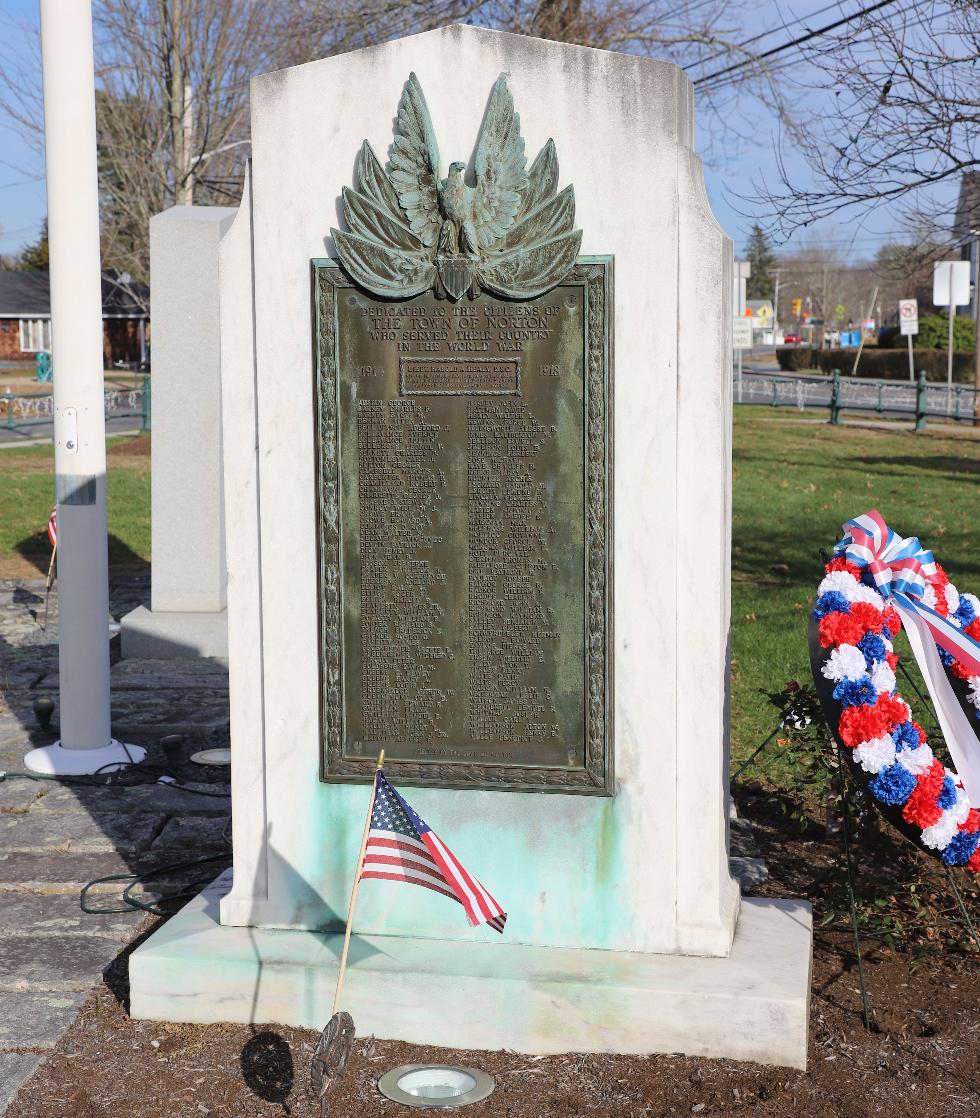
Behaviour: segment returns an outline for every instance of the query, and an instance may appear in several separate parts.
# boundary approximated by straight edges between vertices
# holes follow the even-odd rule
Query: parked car
[[[787,334],[784,338],[784,344],[798,344],[802,342],[802,336],[795,334]]]

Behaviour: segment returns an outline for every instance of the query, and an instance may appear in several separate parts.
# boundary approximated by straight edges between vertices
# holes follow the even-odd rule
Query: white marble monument
[[[391,143],[393,110],[412,71],[424,88],[444,159],[470,152],[494,81],[506,73],[530,156],[553,136],[560,161],[560,186],[573,182],[582,255],[613,257],[615,271],[612,594],[614,795],[607,796],[406,788],[411,803],[477,873],[510,913],[504,938],[466,927],[456,906],[424,891],[374,881],[361,890],[345,998],[361,1033],[461,1047],[691,1053],[805,1066],[811,931],[807,904],[740,898],[729,872],[726,824],[731,456],[731,244],[711,216],[693,143],[693,96],[689,80],[672,64],[463,26],[450,27],[257,78],[252,85],[253,170],[239,214],[221,246],[222,390],[227,541],[234,815],[234,882],[220,881],[138,950],[131,961],[133,1015],[177,1020],[272,1020],[321,1028],[329,1014],[340,941],[368,788],[319,779],[321,728],[310,260],[336,254],[329,233],[340,217],[338,199],[365,136],[380,154]]]

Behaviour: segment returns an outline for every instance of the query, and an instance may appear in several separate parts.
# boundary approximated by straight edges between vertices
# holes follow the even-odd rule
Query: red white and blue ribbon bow
[[[980,675],[980,644],[922,601],[928,579],[938,571],[932,553],[924,549],[916,537],[902,538],[890,529],[879,512],[873,509],[867,513],[847,522],[843,527],[845,537],[836,546],[835,551],[867,571],[880,594],[898,608],[913,611],[924,621],[935,641],[974,675]]]
[[[843,525],[844,537],[835,547],[835,552],[866,571],[878,591],[900,613],[909,642],[934,704],[941,729],[959,778],[972,803],[980,804],[980,744],[952,689],[936,649],[937,644],[948,652],[975,676],[980,676],[980,644],[926,604],[923,599],[928,580],[937,570],[932,553],[922,548],[917,537],[902,538],[890,529],[879,512],[873,509]]]

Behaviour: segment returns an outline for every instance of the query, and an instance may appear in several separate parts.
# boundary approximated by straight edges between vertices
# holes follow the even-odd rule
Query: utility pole
[[[773,320],[773,342],[775,343],[778,330],[779,318],[779,299],[780,277],[780,269],[775,269],[774,274]]]
[[[58,370],[53,382],[55,463],[58,534],[60,741],[28,752],[24,762],[33,771],[58,775],[88,774],[144,759],[145,750],[112,740],[110,722],[107,523],[101,277],[92,17],[91,0],[40,0],[52,335]]]
[[[185,80],[183,84],[183,107],[181,123],[181,163],[178,184],[178,205],[193,205],[194,178],[193,155],[193,85]]]

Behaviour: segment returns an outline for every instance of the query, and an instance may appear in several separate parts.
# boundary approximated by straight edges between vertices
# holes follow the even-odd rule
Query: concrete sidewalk
[[[137,910],[91,915],[80,910],[79,892],[89,880],[114,874],[133,874],[200,857],[217,856],[217,861],[151,882],[135,895],[149,901],[197,881],[210,880],[230,861],[228,770],[195,766],[186,759],[191,751],[228,744],[227,671],[218,661],[125,661],[113,665],[113,735],[148,748],[146,780],[149,766],[165,768],[201,795],[160,784],[94,786],[22,779],[24,753],[57,737],[57,709],[49,732],[39,729],[31,704],[43,694],[58,702],[56,594],[52,596],[44,623],[44,585],[41,579],[26,581],[0,580],[0,770],[9,774],[0,784],[0,1115],[20,1089],[31,1091],[28,1080],[70,1024],[86,994],[149,916]],[[113,580],[109,607],[115,619],[149,599],[149,577],[140,575]],[[119,898],[126,881],[99,885],[89,895],[90,904],[108,909],[126,908]],[[159,739],[175,733],[183,737],[164,752]]]

